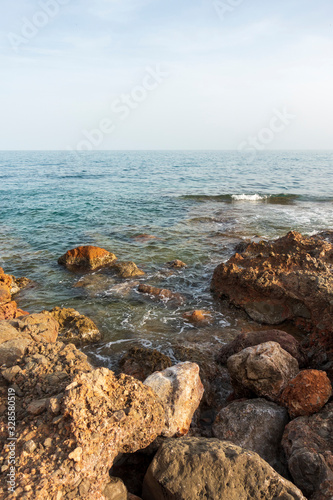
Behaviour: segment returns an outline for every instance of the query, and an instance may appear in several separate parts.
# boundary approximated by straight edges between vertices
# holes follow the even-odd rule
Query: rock
[[[44,340],[51,343],[56,341],[59,327],[58,322],[54,319],[50,313],[45,312],[43,313],[37,313],[11,320],[3,321],[0,322],[0,344],[7,341],[22,338],[29,340],[39,341]]]
[[[306,500],[298,488],[275,472],[266,462],[255,453],[241,448],[229,442],[222,442],[216,439],[196,438],[169,439],[161,446],[147,472],[144,481],[142,496],[144,500],[192,500],[196,499],[217,500],[223,499],[234,500],[245,500],[249,499],[258,500],[280,500],[291,499]]]
[[[42,399],[40,400],[36,400],[31,402],[27,407],[27,412],[31,414],[32,415],[38,415],[42,413],[46,408],[48,403],[48,400],[46,399]]]
[[[56,307],[49,312],[59,324],[59,338],[65,342],[71,342],[78,346],[93,342],[99,341],[102,337],[100,332],[94,322],[89,318],[81,314],[73,308],[64,308]]]
[[[110,266],[110,269],[116,273],[119,277],[123,278],[127,278],[145,275],[145,272],[138,268],[136,264],[135,263],[131,261],[123,262],[119,262],[117,261]]]
[[[211,285],[211,289],[218,298],[227,298],[231,304],[241,307],[256,321],[275,325],[287,320],[293,321],[297,326],[301,326],[308,331],[313,331],[312,338],[314,343],[321,344],[333,352],[333,324],[331,320],[333,312],[333,244],[325,240],[320,235],[305,237],[296,232],[289,232],[287,235],[274,241],[250,243],[241,254],[237,253],[226,263],[220,265],[215,269]]]
[[[68,251],[62,256],[58,260],[58,264],[63,265],[71,270],[85,270],[89,271],[109,264],[116,260],[116,256],[112,253],[104,249],[94,246],[87,245],[89,246],[81,246]]]
[[[208,322],[212,319],[212,315],[209,311],[197,310],[193,310],[195,311],[187,312],[183,313],[183,318],[187,321],[191,323],[210,323]]]
[[[258,396],[263,396],[273,401],[277,401],[280,394],[287,385],[289,381],[297,375],[299,371],[298,362],[276,342],[267,342],[257,346],[249,347],[230,357],[227,363],[228,369],[235,389],[239,386],[252,391]]]
[[[18,438],[16,445],[16,490],[24,490],[29,484],[31,498],[38,500],[49,498],[84,498],[85,500],[102,499],[106,486],[110,482],[109,471],[116,456],[120,453],[129,453],[148,446],[160,433],[164,426],[164,410],[151,388],[147,387],[137,380],[125,375],[116,376],[107,368],[93,369],[87,361],[87,357],[72,345],[56,342],[55,344],[35,343],[29,346],[25,358],[19,365],[24,375],[17,373],[12,382],[22,395],[16,402],[16,434]],[[0,475],[0,497],[7,490],[6,477]],[[31,440],[37,445],[33,454],[26,453],[26,443]],[[6,444],[5,420],[3,417],[0,421],[0,434]],[[37,400],[44,409],[38,414],[27,411],[37,406]],[[59,404],[54,415],[55,405],[50,402],[56,398]],[[115,492],[113,487],[107,489],[107,494],[111,495]],[[5,497],[11,500],[15,497],[10,494]],[[7,454],[7,443],[3,450]]]
[[[128,500],[128,493],[126,487],[121,479],[117,478],[110,478],[110,482],[108,483],[107,484],[103,491],[103,494],[106,500]]]
[[[303,370],[294,378],[290,380],[280,397],[279,402],[288,409],[289,414],[292,419],[300,416],[311,415],[320,411],[332,395],[332,386],[330,381],[325,372],[316,370]]]
[[[161,371],[172,366],[171,359],[157,350],[139,347],[132,347],[127,352],[119,361],[119,365],[121,372],[134,377],[143,382],[148,376],[157,371]]]
[[[13,382],[12,381],[18,373],[21,373],[22,371],[20,367],[16,365],[9,368],[7,368],[1,371],[2,376],[9,382]]]
[[[278,472],[284,476],[288,475],[287,474],[286,460],[281,445],[281,441],[284,429],[289,420],[287,411],[276,404],[263,399],[258,398],[251,400],[241,400],[232,402],[218,413],[213,426],[213,436],[222,441],[229,441],[245,449],[255,452],[268,463]]]
[[[4,304],[10,301],[11,299],[11,292],[9,286],[3,283],[0,283],[0,304]]]
[[[271,341],[279,343],[281,347],[297,360],[300,366],[305,366],[307,358],[306,354],[298,341],[291,335],[283,331],[277,330],[266,330],[262,331],[254,331],[240,334],[231,342],[223,346],[217,356],[217,361],[223,364],[226,364],[229,357],[248,347],[255,346],[267,342],[271,342]]]
[[[168,368],[161,372],[155,372],[145,380],[144,384],[152,388],[161,402],[165,410],[165,427],[162,432],[162,435],[168,437],[185,435],[190,427],[193,415],[200,403],[204,390],[199,375],[199,366],[194,363],[184,362]]]
[[[0,306],[0,320],[14,319],[23,316],[29,315],[29,313],[20,309],[17,308],[17,304],[15,301],[11,301],[7,303]]]
[[[180,260],[177,259],[167,263],[168,267],[173,268],[184,268],[188,266],[183,262]]]
[[[0,344],[0,366],[5,364],[8,367],[12,366],[16,364],[17,360],[24,356],[28,347],[33,341],[28,339],[18,338],[12,340],[8,340]]]
[[[294,481],[307,497],[316,500],[331,500],[333,497],[333,402],[325,406],[319,413],[311,416],[300,417],[293,420],[286,426],[282,442],[288,461],[289,469]]]
[[[148,235],[150,234],[142,233],[144,234],[140,234],[133,236],[134,241],[135,240],[142,241],[147,241],[155,239],[161,239],[153,235]]]
[[[175,302],[180,305],[184,303],[185,302],[185,298],[180,294],[167,289],[163,289],[144,284],[140,284],[138,288],[138,292],[146,294],[160,298],[161,300],[168,301],[170,300]]]

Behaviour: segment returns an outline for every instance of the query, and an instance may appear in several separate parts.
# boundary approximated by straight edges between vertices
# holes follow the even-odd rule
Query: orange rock
[[[3,268],[0,267],[0,287],[2,283],[3,284],[7,285],[10,289],[10,287],[12,283],[12,277],[9,275],[5,274]]]
[[[167,263],[167,265],[171,268],[183,268],[188,266],[185,263],[178,259],[175,260]]]
[[[10,288],[5,284],[0,282],[0,304],[5,304],[11,300],[11,295]]]
[[[17,305],[15,301],[10,301],[12,302],[7,302],[7,303],[0,306],[0,320],[4,320],[16,318],[17,310]]]
[[[138,288],[138,292],[151,295],[151,296],[155,296],[161,299],[166,301],[171,300],[175,301],[180,304],[182,304],[185,302],[185,298],[180,294],[167,289],[163,289],[144,284],[140,284]]]
[[[191,312],[187,312],[183,314],[183,318],[187,321],[191,323],[196,323],[207,322],[212,319],[211,318],[211,313],[208,311],[199,310],[195,310]]]
[[[308,416],[313,414],[319,412],[326,403],[332,394],[332,386],[325,372],[316,370],[303,370],[294,378],[290,380],[280,397],[280,403],[288,409],[291,418],[295,418],[301,416]]]
[[[71,269],[81,269],[92,270],[101,267],[110,263],[114,261],[117,257],[112,253],[104,249],[98,247],[92,246],[81,246],[68,251],[62,256],[58,259],[58,263],[67,267]]]

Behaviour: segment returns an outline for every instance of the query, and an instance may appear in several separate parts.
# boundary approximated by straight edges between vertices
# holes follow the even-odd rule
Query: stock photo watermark
[[[14,493],[16,485],[16,439],[17,441],[16,432],[16,402],[15,389],[8,387],[8,405],[7,414],[8,424],[7,451],[8,455],[7,464],[6,479],[9,493]]]
[[[19,48],[27,44],[38,35],[39,31],[47,26],[51,20],[57,17],[60,12],[62,6],[67,4],[72,0],[42,0],[38,2],[39,9],[35,11],[35,12],[31,18],[26,17],[22,18],[22,25],[19,33],[11,32],[7,34],[7,39],[9,40],[11,47],[15,52],[19,52]]]
[[[218,0],[214,0],[212,3],[215,10],[219,18],[223,21],[225,20],[226,16],[235,11],[240,5],[244,3],[245,0],[224,0],[226,1]]]
[[[158,64],[154,67],[146,67],[145,74],[140,84],[133,87],[130,92],[122,94],[111,103],[110,109],[111,113],[100,120],[98,126],[90,130],[86,129],[82,130],[82,135],[84,139],[80,140],[74,147],[68,146],[67,150],[74,152],[85,151],[90,151],[101,146],[106,137],[114,132],[117,127],[117,120],[123,121],[127,119],[131,114],[135,110],[148,98],[150,94],[154,91],[170,76],[168,71],[163,70],[161,66],[162,65]]]
[[[292,122],[292,121],[296,119],[296,115],[292,114],[284,107],[281,109],[273,109],[273,115],[270,120],[267,127],[263,127],[256,135],[249,137],[238,145],[238,151],[241,151],[250,153],[248,161],[252,161],[255,159],[257,152],[265,150],[267,146],[273,143],[277,135],[278,135],[285,131]]]

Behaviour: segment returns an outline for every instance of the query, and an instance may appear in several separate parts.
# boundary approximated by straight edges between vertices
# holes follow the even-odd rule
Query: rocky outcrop
[[[212,319],[212,313],[209,311],[197,310],[192,311],[183,313],[183,317],[187,322],[195,324],[200,323],[209,323]]]
[[[17,308],[17,303],[12,299],[12,295],[18,292],[22,288],[27,285],[30,281],[25,278],[17,279],[13,276],[5,274],[2,268],[0,266],[0,320],[5,320],[17,318],[24,315],[28,315],[29,313]]]
[[[289,469],[295,483],[310,500],[331,500],[333,497],[333,403],[330,403],[319,413],[309,417],[301,417],[297,418],[288,424],[285,430],[282,442],[288,461]]]
[[[157,371],[162,371],[172,366],[172,362],[170,358],[156,350],[139,347],[131,347],[119,361],[119,365],[121,372],[134,377],[142,381],[152,374]]]
[[[222,441],[229,441],[245,449],[255,452],[273,467],[276,471],[285,476],[287,475],[286,460],[281,445],[281,441],[284,430],[289,420],[287,411],[276,404],[260,398],[255,398],[257,399],[234,401],[220,411],[215,420],[213,427],[213,436]]]
[[[325,372],[316,370],[302,370],[296,377],[289,381],[282,393],[279,400],[281,404],[287,408],[291,418],[295,418],[301,416],[308,416],[320,411],[332,395],[332,386]]]
[[[167,289],[163,289],[144,284],[140,284],[138,288],[138,292],[159,298],[160,299],[167,302],[170,301],[175,302],[177,305],[181,305],[185,303],[185,298],[180,294]]]
[[[81,314],[73,308],[64,308],[56,307],[49,312],[59,324],[59,338],[65,342],[70,342],[78,346],[93,342],[96,342],[100,340],[102,336],[94,322],[89,318]]]
[[[59,326],[57,321],[53,318],[51,314],[47,312],[37,313],[15,319],[4,321],[0,321],[0,344],[10,340],[21,339],[26,339],[36,341],[40,341],[55,342],[58,335]]]
[[[111,498],[114,492],[110,485],[109,470],[116,456],[120,453],[133,452],[150,444],[160,433],[164,426],[164,410],[151,389],[131,377],[124,375],[116,376],[107,368],[93,369],[87,361],[87,357],[73,346],[58,342],[54,344],[35,343],[29,346],[24,359],[14,367],[2,371],[2,376],[10,382],[18,396],[17,400],[16,455],[17,459],[16,478],[16,491],[22,499],[83,499],[87,500]],[[3,461],[9,453],[6,428],[6,412],[1,419],[1,435],[4,440]],[[3,473],[0,494],[7,491],[6,477]],[[7,495],[8,500],[13,499],[14,495]]]
[[[251,318],[262,323],[273,324],[279,324],[286,320],[290,320],[308,330],[315,330],[315,338],[329,349],[333,349],[333,324],[331,320],[333,312],[333,244],[326,241],[319,235],[310,237],[306,237],[296,232],[289,232],[287,235],[274,241],[262,241],[258,243],[249,243],[241,254],[237,253],[226,263],[220,265],[215,269],[211,285],[212,292],[219,298],[227,298],[231,304],[241,307],[248,313]]]
[[[180,436],[186,434],[189,430],[194,412],[199,406],[204,390],[199,375],[199,366],[194,363],[184,362],[168,368],[161,372],[156,372],[150,376],[145,380],[144,384],[152,388],[165,410],[165,427],[162,432],[162,435],[167,437]]]
[[[58,265],[63,265],[69,269],[75,271],[85,270],[86,271],[90,271],[103,266],[110,264],[116,260],[116,256],[112,253],[104,249],[94,246],[87,245],[89,246],[80,246],[68,251],[62,256],[58,260]]]
[[[280,344],[280,346],[292,356],[297,359],[300,367],[304,366],[307,362],[306,353],[298,341],[291,335],[283,331],[277,330],[266,330],[262,331],[253,331],[239,334],[233,341],[223,346],[216,357],[217,361],[223,364],[226,364],[229,357],[248,347],[255,346],[267,342],[276,342]]]
[[[110,269],[116,273],[119,277],[123,278],[127,278],[140,276],[145,275],[145,272],[138,268],[136,264],[134,262],[130,261],[123,262],[117,261],[110,266]]]
[[[222,499],[235,500],[246,500],[250,498],[254,500],[280,500],[289,499],[306,500],[299,489],[276,472],[262,459],[255,453],[241,448],[229,442],[223,442],[216,439],[194,438],[182,438],[175,440],[168,440],[161,446],[148,470],[144,480],[143,495],[143,500],[192,500],[197,499],[218,500]]]
[[[253,347],[249,347],[230,357],[227,363],[228,368],[234,387],[237,393],[238,388],[244,388],[251,391],[258,396],[263,396],[273,401],[277,401],[279,396],[290,380],[296,376],[299,371],[298,362],[276,342],[268,342]]]

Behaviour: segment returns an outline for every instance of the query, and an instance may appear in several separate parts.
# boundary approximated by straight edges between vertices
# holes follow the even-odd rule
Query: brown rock
[[[119,360],[119,365],[121,372],[134,377],[143,382],[148,376],[157,371],[161,371],[173,365],[170,358],[156,350],[138,347],[133,347]]]
[[[257,395],[266,397],[276,402],[279,396],[290,380],[296,376],[299,371],[298,362],[287,351],[283,350],[279,344],[275,342],[269,342],[247,348],[228,358],[227,366],[235,389],[239,386],[252,391]]]
[[[89,318],[81,314],[73,308],[64,308],[56,307],[49,312],[59,324],[59,338],[65,342],[70,342],[78,346],[93,342],[99,341],[102,337],[100,332],[94,322]]]
[[[283,331],[277,330],[265,330],[263,331],[254,331],[240,334],[231,342],[223,346],[217,356],[217,361],[223,364],[226,364],[229,357],[237,353],[246,348],[264,343],[273,341],[279,343],[281,347],[297,360],[300,366],[304,366],[307,360],[306,355],[299,342],[291,335]]]
[[[184,268],[188,266],[183,262],[180,260],[177,259],[173,261],[167,263],[168,267],[173,268]]]
[[[202,323],[209,322],[212,318],[212,314],[208,311],[199,310],[195,310],[190,312],[186,312],[183,314],[183,318],[187,321],[191,323]]]
[[[137,290],[141,293],[147,294],[161,299],[162,300],[167,301],[172,300],[170,301],[175,301],[176,303],[181,305],[185,302],[185,298],[180,294],[167,289],[163,289],[144,284],[140,284]]]
[[[9,286],[3,283],[0,283],[0,304],[5,304],[11,300],[11,292]]]
[[[290,380],[280,397],[280,403],[287,408],[291,418],[295,418],[304,415],[308,416],[320,411],[332,395],[332,386],[325,372],[316,370],[303,370],[294,378]]]
[[[4,364],[9,367],[14,365],[25,353],[28,347],[33,341],[28,339],[20,338],[16,338],[13,340],[8,340],[0,343],[0,366]]]
[[[0,266],[0,290],[3,285],[4,285],[8,287],[10,290],[12,283],[12,276],[5,274],[4,270]]]
[[[68,251],[62,256],[58,260],[59,265],[63,265],[72,270],[92,270],[109,264],[116,260],[116,256],[112,253],[104,249],[97,247],[88,245],[90,246],[81,246],[74,249]]]
[[[132,277],[141,276],[145,274],[145,272],[138,268],[136,264],[135,263],[131,261],[123,262],[118,262],[118,261],[113,264],[110,267],[111,270],[115,271],[118,276],[122,278],[128,278]]]

